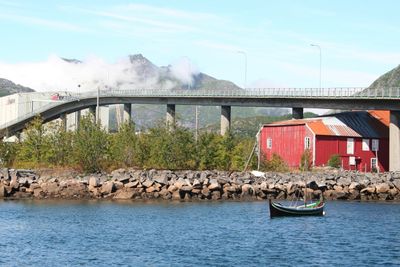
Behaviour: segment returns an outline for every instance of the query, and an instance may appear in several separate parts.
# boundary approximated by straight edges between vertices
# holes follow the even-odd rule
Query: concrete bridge
[[[400,88],[382,88],[378,90],[363,90],[366,88],[254,88],[256,89],[236,90],[140,90],[102,90],[84,93],[69,93],[41,107],[34,109],[27,114],[0,126],[0,137],[10,136],[23,130],[26,124],[38,114],[46,122],[59,118],[66,121],[66,115],[75,112],[88,108],[95,114],[98,102],[99,106],[117,104],[124,104],[124,120],[131,120],[131,104],[166,104],[166,118],[167,124],[173,124],[175,120],[175,105],[221,106],[221,135],[225,134],[229,130],[231,121],[231,106],[248,107],[269,107],[292,108],[293,117],[298,119],[303,117],[303,108],[310,108],[356,110],[390,110],[390,170],[400,170]]]

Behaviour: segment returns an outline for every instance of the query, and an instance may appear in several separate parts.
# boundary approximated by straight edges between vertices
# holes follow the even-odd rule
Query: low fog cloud
[[[32,62],[11,64],[0,62],[0,78],[4,78],[10,80],[14,83],[29,87],[37,91],[88,91],[97,89],[97,87],[106,88],[131,89],[144,88],[159,88],[168,89],[177,86],[177,80],[184,84],[192,84],[194,75],[198,73],[197,67],[186,58],[181,59],[169,66],[169,72],[172,77],[165,76],[161,79],[163,69],[159,68],[145,75],[138,74],[143,72],[143,67],[140,62],[131,62],[128,56],[113,63],[109,63],[98,57],[93,56],[80,61],[69,62],[55,55],[51,55],[46,61],[40,62]]]

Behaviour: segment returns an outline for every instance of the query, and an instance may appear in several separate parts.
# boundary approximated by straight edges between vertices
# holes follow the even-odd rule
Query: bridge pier
[[[62,126],[61,124],[61,126],[64,131],[68,130],[67,129],[67,115],[66,113],[62,113],[61,115],[60,113],[60,118]]]
[[[124,104],[123,120],[126,124],[127,123],[132,121],[132,104],[128,103],[130,104]]]
[[[167,128],[174,127],[175,125],[175,104],[167,104],[166,124]]]
[[[79,110],[80,111],[76,111],[75,114],[75,129],[76,131],[79,130],[81,115],[81,111]]]
[[[400,171],[400,128],[399,130],[400,124],[400,110],[391,110],[390,113],[389,139],[389,171]]]
[[[303,119],[304,116],[303,115],[304,109],[303,108],[293,107],[292,110],[292,118],[295,119]]]
[[[230,130],[231,122],[231,106],[221,106],[221,135],[223,136]]]

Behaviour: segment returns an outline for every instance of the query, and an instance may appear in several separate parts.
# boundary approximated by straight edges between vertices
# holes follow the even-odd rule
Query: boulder
[[[101,194],[105,195],[113,193],[115,190],[114,182],[112,181],[108,181],[104,183],[103,184],[100,191],[101,193]]]
[[[192,185],[194,189],[202,189],[202,185],[198,179],[194,179],[194,180]]]
[[[124,187],[128,188],[132,188],[136,187],[139,183],[139,182],[140,181],[136,180],[132,182],[130,182],[125,184]]]
[[[162,185],[167,185],[168,183],[168,177],[167,173],[163,172],[159,174],[154,176],[153,179],[156,182]]]
[[[174,184],[174,186],[178,188],[179,189],[184,186],[187,185],[186,180],[182,178],[179,178]]]
[[[41,188],[42,188],[44,192],[50,195],[53,195],[58,193],[59,191],[59,187],[57,183],[58,182],[46,182],[41,184]]]
[[[351,183],[351,178],[347,177],[341,177],[337,180],[336,184],[337,182],[337,185],[344,186],[349,186]]]
[[[390,188],[388,184],[384,183],[380,183],[375,186],[376,188],[376,193],[380,194],[382,193],[386,193],[388,192]]]
[[[90,177],[89,177],[88,181],[89,187],[94,187],[92,188],[100,186],[100,181],[98,177],[92,176]]]
[[[209,198],[211,195],[211,191],[207,188],[209,187],[206,187],[201,190],[201,194],[206,198]]]
[[[213,200],[217,200],[221,199],[221,192],[219,191],[212,191],[211,194],[211,199]]]
[[[243,184],[241,188],[242,194],[243,195],[253,195],[254,191],[254,189],[252,185],[247,184]]]
[[[143,183],[142,181],[142,185],[147,188],[151,187],[154,183],[155,182],[148,179],[146,179]]]
[[[398,191],[399,189],[400,191],[400,179],[393,179],[392,184],[393,182],[394,187],[396,187]]]
[[[182,186],[179,190],[186,193],[186,192],[190,192],[194,189],[192,188],[194,187],[190,186],[186,185],[188,186]]]
[[[208,189],[212,191],[219,190],[221,189],[221,187],[217,180],[215,179],[211,179],[210,182],[210,186],[209,184]]]
[[[112,198],[117,199],[125,200],[127,199],[131,199],[135,196],[135,192],[132,190],[126,189],[128,190],[121,190],[117,191],[114,197]]]
[[[374,186],[369,186],[365,188],[360,191],[361,194],[371,194],[375,193],[376,189]]]
[[[2,184],[0,184],[0,198],[8,197],[7,196],[7,192],[5,186]]]

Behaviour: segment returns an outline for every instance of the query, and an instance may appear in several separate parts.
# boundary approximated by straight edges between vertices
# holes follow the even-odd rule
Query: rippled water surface
[[[380,203],[329,202],[326,207],[327,216],[321,217],[283,218],[270,219],[267,202],[161,203],[104,202],[89,201],[85,202],[27,201],[1,201],[0,206],[0,266],[197,266],[201,265],[224,266],[351,266],[400,265],[400,204]]]

